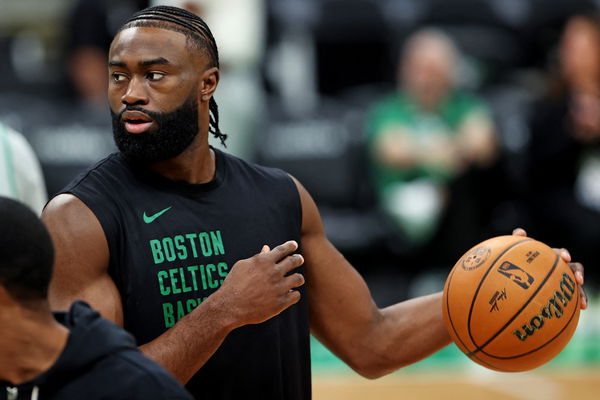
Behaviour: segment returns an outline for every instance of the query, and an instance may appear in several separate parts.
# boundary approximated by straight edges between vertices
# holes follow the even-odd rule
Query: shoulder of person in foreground
[[[68,313],[55,313],[57,320],[70,329],[69,342],[54,366],[48,371],[46,381],[53,382],[53,377],[70,377],[73,381],[64,385],[64,397],[78,395],[89,400],[96,398],[125,399],[192,399],[191,395],[166,371],[155,362],[145,357],[138,349],[132,336],[121,328],[102,317],[83,302],[75,302]]]
[[[123,321],[122,308],[120,295],[114,282],[108,273],[109,255],[108,243],[102,227],[94,213],[78,198],[69,194],[60,194],[52,199],[45,208],[42,214],[42,219],[52,238],[55,250],[55,260],[53,276],[49,291],[50,306],[55,310],[67,310],[74,300],[83,300],[89,303],[105,317],[122,326]]]

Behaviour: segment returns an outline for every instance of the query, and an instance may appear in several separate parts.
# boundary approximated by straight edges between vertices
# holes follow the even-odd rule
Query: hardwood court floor
[[[455,399],[469,400],[600,400],[600,369],[586,369],[576,370],[531,372],[508,374],[475,369],[468,371],[443,373],[417,372],[406,374],[399,373],[373,381],[367,380],[352,374],[313,376],[313,400],[432,400],[436,399],[451,400]]]

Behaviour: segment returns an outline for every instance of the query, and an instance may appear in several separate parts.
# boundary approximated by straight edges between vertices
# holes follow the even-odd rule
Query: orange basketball
[[[550,247],[534,239],[518,236],[500,236],[485,241],[475,246],[462,256],[452,269],[446,281],[443,296],[443,313],[446,326],[455,344],[472,360],[490,369],[507,372],[525,371],[538,367],[555,357],[567,344],[575,331],[579,319],[580,303],[579,292],[572,270]]]

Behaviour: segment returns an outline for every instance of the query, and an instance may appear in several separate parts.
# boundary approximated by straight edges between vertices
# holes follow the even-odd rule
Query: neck
[[[15,305],[4,307],[0,313],[0,357],[0,365],[6,366],[11,365],[9,369],[4,368],[0,369],[0,380],[7,381],[15,385],[30,381],[49,369],[56,361],[65,347],[69,333],[68,329],[55,320],[46,302],[42,306],[34,311]]]
[[[216,160],[214,152],[209,146],[205,135],[199,134],[188,148],[183,152],[174,158],[152,164],[148,167],[155,172],[173,181],[181,181],[193,184],[207,183],[214,179],[216,171]]]

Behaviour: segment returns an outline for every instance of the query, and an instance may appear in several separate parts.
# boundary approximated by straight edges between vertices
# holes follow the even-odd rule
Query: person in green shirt
[[[424,244],[435,234],[449,197],[448,184],[474,165],[484,166],[492,161],[497,151],[496,140],[491,116],[485,104],[475,96],[458,88],[457,73],[460,61],[458,52],[452,41],[443,32],[426,28],[408,38],[400,58],[398,72],[398,90],[374,104],[367,116],[367,139],[375,186],[382,207],[414,247]]]

